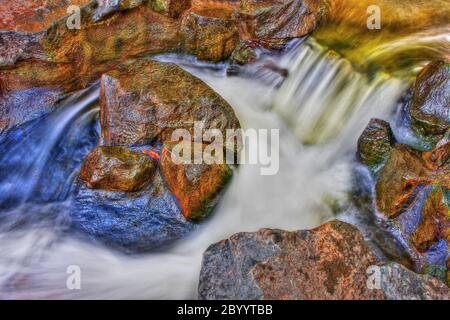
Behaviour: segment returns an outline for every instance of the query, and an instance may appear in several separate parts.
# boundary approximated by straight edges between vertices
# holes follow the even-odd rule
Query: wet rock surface
[[[311,230],[290,232],[278,230],[264,229],[254,233],[240,233],[209,247],[204,255],[200,277],[199,299],[413,299],[417,298],[434,299],[449,299],[449,291],[447,287],[435,279],[427,276],[418,275],[397,264],[377,265],[377,258],[367,245],[361,233],[354,226],[338,221],[333,221]],[[378,278],[371,278],[372,270],[376,270]]]
[[[90,2],[92,0],[16,0],[12,1],[3,1],[0,4],[0,30],[5,30],[25,32],[36,32],[44,30],[50,26],[50,24],[67,15],[67,9],[70,5],[83,6]]]
[[[233,110],[226,101],[200,80],[193,76],[174,64],[157,62],[152,60],[140,60],[129,65],[125,65],[102,76],[100,97],[102,132],[106,145],[122,145],[141,144],[158,141],[170,141],[173,131],[177,129],[186,129],[194,137],[194,127],[195,121],[201,123],[204,130],[211,128],[221,130],[225,138],[227,129],[236,129],[240,127]]]
[[[82,181],[77,182],[73,204],[73,208],[70,214],[72,228],[88,236],[94,241],[98,241],[127,253],[137,253],[158,249],[184,237],[196,229],[197,225],[184,218],[174,197],[167,188],[159,172],[156,172],[152,184],[146,189],[140,192],[109,192],[101,190],[93,190],[86,187]]]
[[[117,66],[138,57],[180,50],[194,54],[201,60],[220,61],[228,58],[235,52],[233,60],[240,64],[252,62],[256,58],[254,49],[258,46],[267,47],[278,47],[290,39],[306,35],[313,30],[326,7],[320,0],[301,1],[297,0],[269,1],[264,2],[254,1],[184,1],[161,0],[144,1],[140,0],[103,0],[93,1],[81,0],[69,3],[81,7],[81,24],[79,29],[68,29],[67,24],[68,17],[63,12],[70,4],[64,0],[54,0],[54,6],[39,0],[29,7],[29,0],[20,0],[18,5],[4,5],[8,11],[3,20],[7,32],[0,32],[0,54],[0,94],[6,100],[12,93],[31,88],[45,88],[66,94],[86,87]],[[21,18],[9,18],[8,14],[20,11],[24,6],[34,10],[45,6],[45,19],[38,25],[30,24],[27,28],[18,26],[27,25]],[[18,125],[25,122],[31,117],[27,113],[22,120],[13,122]],[[40,108],[43,113],[55,105]],[[246,45],[238,46],[241,39]],[[32,33],[22,34],[21,29]],[[7,116],[13,116],[11,109]],[[247,44],[253,43],[254,48]]]
[[[213,5],[193,7],[184,14],[181,24],[180,32],[183,40],[185,50],[189,53],[196,55],[200,60],[208,60],[216,62],[229,58],[238,43],[238,32],[233,14],[233,7],[225,3],[216,3]]]
[[[165,143],[162,150],[160,165],[161,171],[168,186],[177,199],[183,214],[186,219],[198,221],[208,216],[218,201],[222,192],[232,176],[232,170],[226,163],[218,164],[195,164],[194,161],[186,164],[177,162],[182,159],[179,159],[173,153],[176,146],[180,147],[179,141],[174,143]],[[206,146],[199,144],[185,143],[186,147],[192,150],[199,150],[191,155],[193,161],[196,156],[196,152],[201,157]]]
[[[426,66],[418,75],[416,81],[412,101],[410,106],[409,113],[412,119],[413,128],[420,133],[425,134],[444,134],[450,127],[450,63],[442,61],[434,61]]]
[[[389,156],[395,143],[395,138],[389,124],[385,121],[378,119],[372,119],[358,140],[358,156],[360,161],[367,166],[369,166],[372,170],[376,170]]]
[[[379,283],[381,290],[387,300],[450,300],[450,290],[444,284],[433,277],[426,275],[421,275],[413,272],[401,265],[396,263],[389,263],[381,266],[378,270],[380,277]]]
[[[111,191],[121,191],[128,192],[139,191],[143,189],[151,183],[156,166],[151,160],[141,153],[131,151],[123,147],[119,147],[99,146],[92,151],[85,159],[81,168],[80,177],[90,189],[99,189]]]
[[[238,14],[239,29],[241,34],[241,38],[245,40],[253,40],[259,42],[264,46],[275,47],[282,45],[289,39],[305,36],[314,30],[317,26],[322,16],[326,12],[327,5],[325,1],[317,0],[284,0],[280,1],[276,0],[272,1],[247,0],[242,2]]]

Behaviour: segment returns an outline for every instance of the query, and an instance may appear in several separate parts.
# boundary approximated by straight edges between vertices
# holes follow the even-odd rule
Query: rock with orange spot
[[[88,187],[92,189],[100,189],[110,191],[115,191],[134,192],[142,190],[151,183],[156,166],[151,160],[141,153],[134,152],[122,147],[103,146],[99,146],[86,156],[83,163],[80,174],[81,179],[85,182]]]
[[[203,158],[203,152],[206,146],[199,143],[183,142],[166,142],[163,146],[160,163],[160,168],[168,187],[177,199],[183,214],[187,219],[197,221],[203,219],[208,216],[217,203],[220,196],[232,176],[232,170],[226,163],[212,164],[195,164],[193,160],[197,157]],[[177,150],[184,150],[191,152],[190,156],[184,154],[180,154]]]

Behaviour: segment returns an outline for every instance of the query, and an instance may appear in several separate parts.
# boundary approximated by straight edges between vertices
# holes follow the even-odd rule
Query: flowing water
[[[313,39],[306,41],[297,41],[280,56],[264,57],[262,61],[240,76],[226,77],[225,65],[213,65],[196,62],[190,58],[173,55],[160,56],[159,60],[175,62],[206,82],[233,106],[244,128],[280,129],[279,145],[272,141],[272,150],[280,152],[280,170],[275,176],[262,176],[258,165],[241,165],[212,217],[193,233],[162,252],[133,255],[125,255],[99,244],[86,241],[68,232],[70,221],[67,213],[71,206],[71,188],[83,158],[99,141],[98,109],[97,105],[98,89],[97,85],[63,102],[58,111],[44,118],[31,122],[1,138],[0,219],[0,298],[137,298],[141,299],[178,298],[196,298],[202,253],[208,246],[237,232],[257,230],[261,228],[280,228],[290,230],[313,227],[335,216],[334,206],[345,207],[352,184],[352,170],[357,139],[370,119],[376,116],[387,120],[393,118],[400,99],[408,86],[408,81],[395,78],[381,72],[368,75],[355,71],[351,63],[331,51],[323,49]],[[70,264],[81,267],[82,290],[66,289],[67,268]],[[277,74],[262,67],[268,60],[289,71],[289,76],[285,81]]]

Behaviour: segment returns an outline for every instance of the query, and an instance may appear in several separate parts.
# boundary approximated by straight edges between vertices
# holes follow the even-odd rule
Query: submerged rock
[[[436,61],[429,64],[418,74],[415,85],[412,100],[409,111],[412,121],[413,128],[420,133],[427,134],[444,134],[450,127],[450,64],[443,61]]]
[[[239,38],[233,13],[233,7],[226,3],[215,3],[194,7],[187,11],[182,18],[180,32],[186,52],[196,55],[199,59],[217,62],[229,58],[236,46]]]
[[[450,299],[450,293],[447,287],[432,277],[419,275],[395,263],[378,265],[378,260],[365,241],[358,229],[344,222],[332,221],[312,230],[290,232],[278,230],[264,229],[254,233],[239,233],[208,248],[204,254],[200,276],[199,291],[199,299],[365,299]]]
[[[111,145],[121,145],[142,144],[155,141],[170,141],[172,132],[177,129],[187,129],[194,138],[194,123],[198,122],[202,124],[204,130],[211,128],[220,130],[226,137],[226,129],[236,129],[240,127],[239,122],[229,104],[202,81],[172,63],[163,63],[151,60],[139,60],[129,64],[122,65],[117,69],[102,76],[100,99],[102,134],[106,144]]]
[[[361,162],[374,171],[375,170],[386,161],[395,144],[395,139],[389,124],[385,121],[378,119],[371,119],[358,141],[358,156]]]
[[[123,191],[127,192],[140,191],[150,184],[156,166],[151,160],[141,153],[133,152],[126,148],[122,147],[99,146],[92,151],[85,159],[81,169],[80,176],[89,188],[106,190],[111,191]]]
[[[149,188],[143,191],[131,193],[127,192],[109,192],[101,190],[93,190],[88,188],[81,182],[76,184],[76,189],[74,193],[73,207],[70,214],[73,229],[81,232],[95,241],[99,241],[128,253],[135,253],[158,249],[188,235],[196,229],[197,225],[186,220],[180,212],[176,200],[166,186],[158,170]]]
[[[192,150],[191,160],[198,156],[204,158],[202,154],[206,146],[196,143],[184,142],[185,146],[181,146],[181,142],[173,142],[171,143],[165,143],[162,150],[160,166],[161,171],[168,186],[177,199],[183,214],[186,219],[197,221],[207,217],[217,203],[221,193],[231,178],[232,176],[232,170],[226,163],[218,164],[195,164],[191,161],[188,163],[180,163],[181,158],[174,154],[174,146]]]

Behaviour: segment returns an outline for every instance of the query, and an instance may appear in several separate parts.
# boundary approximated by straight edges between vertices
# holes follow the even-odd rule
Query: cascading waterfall
[[[307,45],[302,45],[299,53],[292,62],[292,76],[287,79],[275,95],[274,104],[274,109],[285,121],[302,143],[311,144],[322,143],[336,137],[340,131],[349,131],[355,134],[359,134],[366,124],[367,115],[382,117],[387,116],[405,88],[405,84],[400,81],[378,73],[372,80],[363,74],[355,72],[348,61],[338,57],[335,53],[323,50],[313,41],[308,41]]]

